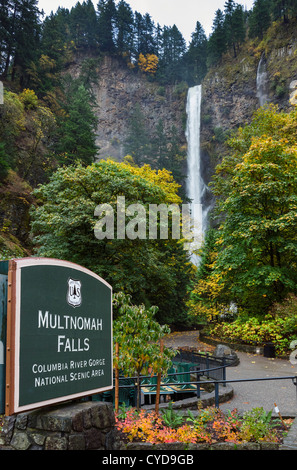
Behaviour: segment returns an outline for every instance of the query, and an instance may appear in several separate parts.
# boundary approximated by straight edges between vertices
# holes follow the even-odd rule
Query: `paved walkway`
[[[296,387],[291,379],[279,379],[277,380],[272,380],[230,383],[234,391],[234,397],[228,402],[220,404],[220,409],[224,410],[237,408],[241,412],[257,407],[262,407],[267,411],[274,409],[275,402],[282,416],[297,416],[297,392]],[[269,378],[276,377],[297,376],[297,365],[292,365],[288,359],[267,358],[260,355],[238,352],[236,352],[240,360],[239,365],[234,367],[227,367],[226,379],[231,380],[257,378]],[[173,333],[166,338],[165,345],[173,347],[194,347],[201,351],[212,351],[214,348],[204,343],[199,342],[198,332],[197,331],[185,332]]]

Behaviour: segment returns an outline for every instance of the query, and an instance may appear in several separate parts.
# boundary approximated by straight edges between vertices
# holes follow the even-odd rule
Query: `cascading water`
[[[188,151],[187,152],[187,197],[191,200],[190,207],[192,231],[195,240],[190,244],[191,261],[198,267],[200,260],[198,255],[192,252],[201,247],[207,225],[207,215],[209,208],[203,206],[203,198],[208,189],[203,180],[201,173],[200,137],[201,94],[202,90],[201,84],[193,87],[189,88],[187,98],[187,125],[186,134]]]
[[[257,71],[256,81],[257,89],[257,96],[259,100],[259,103],[260,107],[264,105],[268,100],[268,78],[266,65],[266,61],[264,53],[261,56],[258,66]]]

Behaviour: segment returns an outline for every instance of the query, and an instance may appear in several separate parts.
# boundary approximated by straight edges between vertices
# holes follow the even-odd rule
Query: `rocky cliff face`
[[[124,146],[129,130],[129,125],[132,113],[137,102],[140,106],[141,112],[144,117],[148,133],[152,135],[159,120],[163,120],[164,130],[167,134],[174,125],[177,129],[180,145],[185,145],[185,134],[184,130],[185,114],[185,93],[180,93],[176,87],[171,86],[161,87],[153,81],[149,80],[147,76],[129,69],[126,65],[111,57],[105,57],[98,68],[97,78],[99,83],[93,89],[96,100],[96,114],[98,119],[97,138],[97,144],[100,148],[99,157],[103,158],[112,157],[121,161],[125,155]]]
[[[210,156],[212,171],[226,150],[223,144],[224,138],[229,131],[249,122],[254,112],[259,108],[260,104],[257,88],[257,69],[262,56],[265,60],[265,64],[267,76],[266,90],[268,99],[267,101],[278,105],[280,109],[288,110],[297,100],[297,21],[292,21],[288,24],[273,25],[262,42],[250,41],[245,44],[236,58],[226,54],[219,66],[215,67],[209,71],[202,84],[203,93],[202,110],[201,141],[202,151]]]

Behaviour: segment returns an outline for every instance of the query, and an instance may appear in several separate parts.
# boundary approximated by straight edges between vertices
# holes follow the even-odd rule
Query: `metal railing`
[[[189,370],[177,371],[166,374],[166,380],[162,380],[161,387],[167,387],[179,385],[182,389],[182,386],[185,390],[187,386],[196,386],[196,390],[192,390],[192,396],[196,395],[197,399],[201,399],[201,386],[207,384],[214,384],[214,395],[215,407],[219,408],[220,399],[219,386],[226,387],[227,384],[274,380],[291,380],[296,387],[296,401],[297,399],[297,375],[288,376],[233,379],[226,379],[226,368],[235,364],[235,359],[226,357],[213,357],[208,354],[182,350],[178,352],[172,360],[173,364],[189,364]],[[137,377],[129,377],[119,376],[119,388],[122,392],[122,398],[130,400],[134,407],[137,399]],[[155,395],[156,383],[150,383],[152,376],[140,376],[140,390],[145,388],[152,391],[151,395]],[[179,376],[190,377],[191,374],[191,380],[176,380]],[[201,379],[203,377],[208,379],[202,382]],[[196,376],[196,380],[193,380],[193,376]],[[111,392],[106,392],[106,396],[110,393]],[[109,399],[113,398],[109,395]]]
[[[211,356],[207,353],[202,353],[180,350],[172,360],[174,365],[188,365],[188,368],[181,371],[175,370],[174,372],[166,374],[166,379],[162,379],[161,390],[161,394],[166,395],[188,395],[196,396],[198,399],[201,398],[201,377],[206,377],[209,384],[213,383],[217,383],[218,380],[222,382],[224,387],[226,378],[226,367],[234,365],[234,359],[223,357],[224,358]],[[119,375],[119,390],[121,394],[121,401],[126,403],[130,402],[135,406],[137,399],[137,377],[127,377]],[[149,376],[140,376],[140,394],[143,389],[146,389],[146,394],[154,397],[157,383],[152,383],[152,378],[150,374]],[[115,389],[113,391],[107,392],[103,392],[100,396],[107,401],[113,400]],[[196,380],[190,380],[190,376],[196,376]],[[196,387],[197,388],[190,391],[189,387]],[[208,380],[211,378],[214,379],[214,382]],[[185,376],[189,380],[184,380]],[[169,389],[173,387],[176,389]]]

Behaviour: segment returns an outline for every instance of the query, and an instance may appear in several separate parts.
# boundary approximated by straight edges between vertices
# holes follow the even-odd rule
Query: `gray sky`
[[[213,20],[217,9],[224,9],[225,0],[126,0],[133,11],[137,11],[142,14],[149,13],[156,24],[159,23],[161,27],[165,25],[170,26],[176,25],[187,42],[190,41],[192,32],[194,32],[196,26],[196,22],[199,21],[203,27],[207,36],[211,33]],[[52,11],[56,11],[59,6],[64,7],[69,9],[77,3],[77,0],[39,0],[39,10],[43,9],[47,15]],[[238,0],[235,2],[241,4],[249,11],[253,5],[254,0]],[[93,0],[96,9],[98,0]]]

